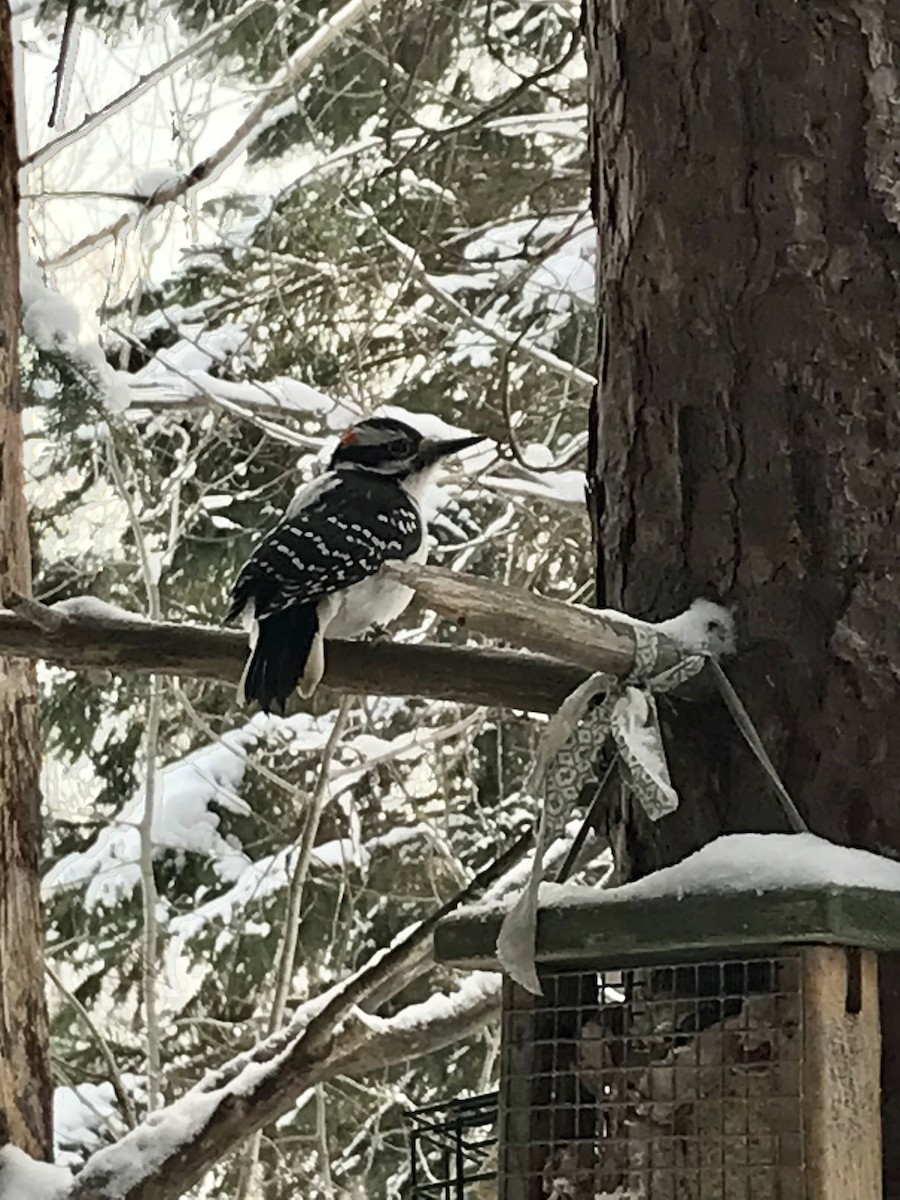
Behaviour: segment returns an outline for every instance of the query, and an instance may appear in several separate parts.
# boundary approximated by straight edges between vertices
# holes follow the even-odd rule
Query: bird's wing
[[[281,522],[262,540],[240,572],[232,591],[232,607],[226,621],[238,615],[250,599],[254,601],[258,620],[291,606],[316,601],[333,592],[342,590],[376,573],[385,560],[408,557],[419,547],[424,531],[419,509],[399,486],[378,476],[367,477],[360,474],[351,481],[339,474],[327,484],[313,490],[301,507],[291,504]]]

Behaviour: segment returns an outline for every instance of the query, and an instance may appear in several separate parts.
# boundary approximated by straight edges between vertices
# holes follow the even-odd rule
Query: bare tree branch
[[[157,763],[163,692],[161,676],[155,673],[150,676],[145,744],[144,804],[139,824],[141,885],[143,920],[142,945],[142,978],[147,1050],[147,1090],[149,1111],[159,1107],[162,1095],[161,1038],[158,1004],[158,963],[159,949],[158,896],[153,864],[155,848],[153,838],[154,815],[159,797],[160,781]],[[147,597],[147,612],[150,620],[160,620],[161,610],[158,576],[152,568],[143,527],[119,459],[114,440],[111,434],[106,439],[107,460],[117,489],[125,505],[134,536]]]
[[[117,1175],[107,1175],[99,1155],[89,1161],[77,1178],[69,1200],[176,1200],[216,1161],[238,1145],[247,1132],[287,1111],[298,1095],[306,1088],[342,1076],[359,1076],[432,1053],[468,1037],[493,1018],[499,1010],[499,975],[496,987],[467,988],[459,1000],[416,1021],[414,1012],[403,1010],[393,1019],[368,1021],[359,1014],[351,1014],[329,1042],[305,1063],[281,1065],[251,1091],[230,1091],[221,1100],[213,1120],[198,1140],[179,1144],[177,1138],[170,1144],[171,1157],[159,1164],[151,1176],[124,1188]],[[154,1135],[154,1128],[141,1126],[116,1145],[146,1147]],[[298,1040],[298,1048],[307,1038],[303,1033]],[[275,1090],[283,1084],[286,1091]]]
[[[120,1108],[121,1114],[129,1128],[134,1128],[137,1122],[131,1097],[125,1087],[117,1061],[108,1042],[91,1015],[75,994],[68,989],[50,965],[45,955],[44,968],[48,976],[67,1002],[71,1005],[96,1041],[110,1073],[110,1082]]]
[[[348,0],[343,6],[325,20],[312,36],[295,51],[285,65],[270,82],[262,97],[253,105],[245,118],[218,149],[195,165],[187,172],[158,188],[144,200],[142,207],[131,213],[125,213],[105,227],[87,236],[45,265],[56,266],[70,264],[95,247],[124,234],[143,216],[180,198],[199,186],[213,181],[245,148],[269,112],[295,92],[299,78],[317,62],[332,44],[377,6],[378,0]]]
[[[380,226],[376,226],[378,233],[404,263],[425,290],[458,316],[464,323],[484,334],[494,342],[508,347],[510,351],[529,357],[564,378],[589,389],[597,385],[597,379],[588,372],[493,322],[486,321],[471,312],[454,296],[442,288],[427,272],[419,257],[413,249],[390,234]]]
[[[132,86],[95,112],[87,115],[80,124],[47,142],[24,158],[22,166],[39,166],[92,132],[112,116],[122,111],[159,82],[175,71],[181,64],[197,57],[226,32],[239,24],[257,9],[263,6],[266,0],[249,0],[243,6],[221,21],[209,26],[199,38],[187,45],[166,61],[140,77]]]
[[[57,65],[55,69],[56,77],[50,115],[48,122],[50,129],[55,127],[57,118],[65,106],[71,72],[70,53],[72,45],[77,5],[77,0],[68,0]]]

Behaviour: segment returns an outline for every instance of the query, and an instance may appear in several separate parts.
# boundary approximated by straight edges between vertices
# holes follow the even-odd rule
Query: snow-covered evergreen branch
[[[482,972],[469,977],[454,996],[434,996],[424,1003],[410,1006],[389,1020],[370,1016],[359,1008],[373,994],[392,996],[406,986],[411,968],[419,970],[433,931],[442,918],[505,876],[526,854],[533,839],[527,833],[446,903],[328,993],[304,1005],[288,1026],[223,1068],[115,1144],[91,1157],[67,1194],[72,1200],[167,1200],[184,1193],[213,1164],[251,1134],[284,1113],[305,1089],[338,1075],[350,1075],[410,1059],[452,1043],[493,1016],[499,1000],[499,980]]]

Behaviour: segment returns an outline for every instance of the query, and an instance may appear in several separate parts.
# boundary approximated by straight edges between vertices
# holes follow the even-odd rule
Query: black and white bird
[[[403,612],[413,596],[412,590],[378,574],[383,563],[392,559],[422,562],[426,555],[426,527],[419,500],[443,458],[484,440],[478,436],[445,439],[427,438],[403,421],[385,417],[363,420],[343,433],[325,474],[299,490],[278,525],[259,544],[234,583],[226,624],[242,616],[251,618],[251,653],[242,681],[246,702],[257,700],[264,712],[284,710],[285,702],[296,687],[306,697],[314,691],[324,671],[324,638],[351,638],[388,624]]]

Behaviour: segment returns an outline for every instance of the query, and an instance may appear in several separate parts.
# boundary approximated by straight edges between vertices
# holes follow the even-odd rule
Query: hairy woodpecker
[[[252,619],[251,654],[242,681],[246,702],[257,700],[264,711],[284,711],[285,702],[295,687],[306,697],[314,691],[324,671],[324,637],[350,638],[394,620],[411,601],[413,590],[379,576],[380,565],[391,558],[422,562],[426,555],[426,528],[420,506],[420,497],[442,458],[484,440],[477,436],[444,440],[425,437],[406,423],[392,418],[374,418],[361,421],[343,434],[332,457],[329,472],[298,490],[279,524],[260,542],[234,583],[226,624],[247,613]]]

